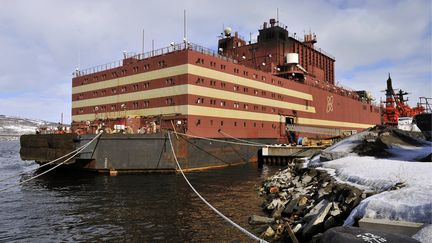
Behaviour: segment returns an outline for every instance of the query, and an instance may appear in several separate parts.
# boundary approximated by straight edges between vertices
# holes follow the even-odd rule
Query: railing
[[[231,58],[226,57],[219,54],[215,51],[205,47],[195,44],[188,42],[183,42],[178,44],[171,44],[170,46],[139,54],[128,53],[124,53],[124,59],[105,64],[89,68],[82,70],[77,70],[73,72],[73,76],[76,77],[87,75],[123,66],[123,60],[129,58],[133,58],[139,60],[143,60],[158,56],[164,55],[170,53],[177,51],[186,50],[190,50],[198,52],[215,57],[229,62],[236,63],[238,62]]]
[[[329,57],[334,60],[335,60],[335,57],[331,54],[323,50],[318,46],[314,45],[313,48],[317,51]],[[304,42],[304,40],[296,35],[294,34],[289,33],[288,36],[294,39],[295,39],[300,42]]]

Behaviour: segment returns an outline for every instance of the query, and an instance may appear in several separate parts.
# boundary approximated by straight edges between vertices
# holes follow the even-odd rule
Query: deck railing
[[[81,70],[76,69],[72,76],[76,77],[88,75],[99,72],[104,71],[115,68],[123,66],[123,60],[129,58],[133,58],[139,60],[145,60],[150,58],[167,54],[177,51],[187,50],[191,50],[222,59],[223,60],[234,63],[237,63],[237,61],[231,58],[226,57],[219,54],[215,51],[210,49],[193,43],[188,42],[184,42],[176,44],[172,43],[170,46],[158,49],[143,53],[138,54],[132,53],[124,53],[124,59],[104,64]]]

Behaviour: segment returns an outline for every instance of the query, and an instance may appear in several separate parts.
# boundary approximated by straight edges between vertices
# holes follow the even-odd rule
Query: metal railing
[[[124,59],[116,61],[96,66],[82,70],[77,70],[73,72],[73,76],[76,77],[88,75],[99,72],[123,66],[123,60],[125,59],[132,58],[138,60],[145,60],[150,58],[167,54],[177,51],[190,50],[198,52],[215,57],[233,63],[237,63],[237,61],[233,59],[219,54],[215,51],[211,49],[193,43],[187,42],[183,42],[178,44],[171,44],[170,46],[158,49],[143,53],[138,54],[130,53],[124,53]]]

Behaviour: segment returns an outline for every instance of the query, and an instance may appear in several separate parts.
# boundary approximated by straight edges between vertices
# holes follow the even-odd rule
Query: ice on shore
[[[358,219],[362,217],[405,221],[432,224],[432,162],[416,162],[419,160],[430,157],[432,152],[432,143],[427,141],[407,138],[403,133],[386,128],[383,132],[379,127],[352,136],[324,150],[322,154],[311,159],[308,164],[327,171],[339,181],[353,185],[365,190],[375,191],[376,194],[365,199],[353,210],[344,225],[352,225]],[[360,145],[364,147],[371,145],[375,152],[384,152],[377,156],[361,156],[356,153]],[[432,226],[424,227],[422,235],[432,235]],[[401,188],[393,190],[394,186],[403,184]],[[386,157],[382,158],[384,153]]]

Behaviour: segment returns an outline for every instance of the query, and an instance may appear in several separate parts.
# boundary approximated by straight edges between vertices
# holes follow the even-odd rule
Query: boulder
[[[332,205],[333,204],[326,200],[323,200],[315,206],[306,216],[305,214],[304,220],[310,219],[308,223],[304,228],[302,232],[303,237],[307,239],[316,234],[320,232],[321,228],[322,225],[324,221],[332,206]]]
[[[283,211],[283,213],[287,215],[291,215],[294,211],[294,210],[297,205],[299,201],[299,198],[294,198],[296,199],[293,199],[288,203]]]
[[[256,215],[252,215],[249,219],[249,224],[254,225],[266,224],[270,224],[274,223],[274,219],[272,218],[261,216]]]
[[[326,231],[323,235],[320,242],[327,243],[325,242],[340,243],[347,243],[345,242],[353,243],[378,242],[407,243],[420,243],[420,242],[408,236],[399,234],[386,233],[374,230],[366,230],[356,227],[352,227],[342,226],[332,228]]]

